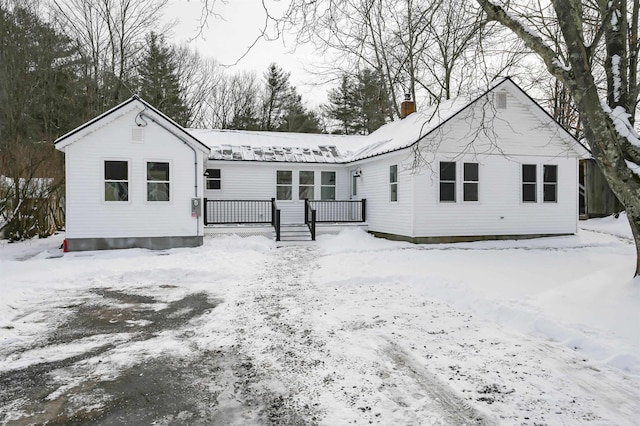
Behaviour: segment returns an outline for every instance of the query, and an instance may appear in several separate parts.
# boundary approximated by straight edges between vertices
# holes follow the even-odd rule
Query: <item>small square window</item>
[[[206,170],[206,190],[221,190],[221,169],[213,168]]]

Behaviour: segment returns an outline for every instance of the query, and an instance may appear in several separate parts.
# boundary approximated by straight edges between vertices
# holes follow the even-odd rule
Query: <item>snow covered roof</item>
[[[258,131],[222,130],[199,129],[186,129],[191,135],[210,147],[210,159],[219,160],[286,162],[325,163],[342,163],[350,161],[353,153],[369,143],[367,136],[314,134]]]
[[[554,121],[543,109],[508,77],[496,81],[483,92],[474,96],[463,96],[434,105],[423,111],[413,113],[403,119],[396,119],[367,136],[312,134],[254,131],[195,129],[186,129],[190,134],[210,148],[209,158],[213,160],[248,161],[326,163],[347,163],[396,151],[410,147],[498,87],[506,85],[519,92],[533,103],[547,119]],[[568,132],[563,131],[568,140],[574,140],[577,151],[582,152],[580,145]]]

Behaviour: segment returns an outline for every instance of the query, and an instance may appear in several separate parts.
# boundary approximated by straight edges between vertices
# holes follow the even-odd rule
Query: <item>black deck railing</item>
[[[277,207],[275,199],[267,200],[212,200],[204,198],[204,221],[205,225],[216,224],[270,224],[274,227],[276,235],[276,241],[280,241],[280,211]]]
[[[205,225],[214,224],[273,224],[274,220],[274,210],[275,200],[213,200],[204,198],[204,217]]]
[[[305,199],[305,223],[308,227],[310,231],[312,241],[315,241],[316,227],[316,210],[311,206],[311,202],[307,199]]]
[[[366,222],[366,199],[362,200],[308,200],[307,202],[312,210],[316,211],[316,222],[321,223],[333,222],[337,223],[342,222]]]

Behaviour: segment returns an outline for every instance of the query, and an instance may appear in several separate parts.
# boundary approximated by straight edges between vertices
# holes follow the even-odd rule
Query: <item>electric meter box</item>
[[[193,198],[192,197],[191,202],[192,217],[200,217],[202,213],[202,200],[199,198]]]

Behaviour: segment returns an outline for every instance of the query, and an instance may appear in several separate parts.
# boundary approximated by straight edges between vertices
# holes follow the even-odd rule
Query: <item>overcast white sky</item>
[[[313,64],[323,60],[315,55],[311,46],[298,47],[294,52],[293,36],[285,35],[285,40],[268,41],[261,39],[245,57],[240,59],[247,49],[260,34],[260,30],[264,24],[265,14],[260,0],[230,0],[225,4],[218,0],[214,11],[220,16],[210,16],[202,37],[198,37],[188,43],[196,47],[203,56],[215,58],[221,64],[232,65],[231,71],[254,70],[261,77],[271,62],[275,62],[285,70],[291,72],[291,83],[297,87],[305,102],[311,107],[326,102],[327,86],[319,87],[315,84],[316,78],[304,69],[311,69]],[[166,14],[167,19],[176,19],[179,23],[173,28],[174,37],[172,41],[177,44],[192,39],[197,36],[202,8],[201,0],[172,0]],[[267,1],[270,13],[275,14],[285,5],[284,1],[275,2]]]

